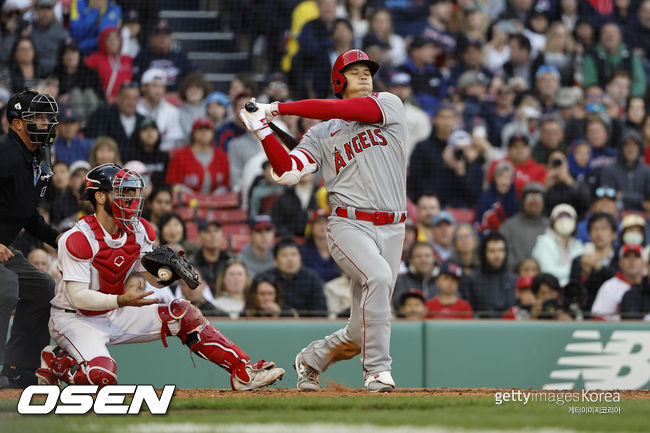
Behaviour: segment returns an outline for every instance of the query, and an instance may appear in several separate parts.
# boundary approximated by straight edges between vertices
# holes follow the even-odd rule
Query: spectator
[[[207,119],[202,118],[195,121],[192,127],[191,144],[180,148],[173,153],[167,171],[165,182],[170,185],[180,185],[186,190],[204,194],[222,193],[228,190],[230,177],[229,172],[228,157],[223,151],[213,145],[214,132],[212,123]]]
[[[531,66],[533,74],[536,74],[542,65],[552,66],[556,68],[560,75],[560,82],[562,86],[572,86],[575,81],[575,72],[576,60],[574,54],[573,39],[564,23],[557,21],[549,26],[549,28],[546,34],[546,43],[544,49],[539,54]]]
[[[40,248],[36,248],[31,250],[27,256],[27,260],[37,269],[48,274],[50,273],[49,270],[50,266],[49,261],[49,255],[44,249]]]
[[[625,107],[625,115],[624,128],[630,128],[641,134],[643,133],[644,120],[646,116],[645,102],[643,98],[637,97],[632,97],[627,100],[627,104]],[[646,143],[643,139],[644,147],[644,151],[646,148]]]
[[[501,72],[504,64],[509,60],[510,54],[510,49],[508,43],[509,37],[502,23],[497,22],[493,22],[487,31],[487,35],[490,39],[484,46],[482,63],[484,67],[494,74]],[[470,38],[477,39],[485,43],[485,35],[481,28],[472,36],[469,28],[463,33]]]
[[[80,124],[75,113],[71,107],[64,106],[60,106],[58,116],[57,137],[53,144],[55,153],[57,160],[66,162],[67,164],[71,164],[76,161],[81,160],[87,160],[91,148],[93,144],[93,140],[85,138],[79,135]]]
[[[98,51],[98,37],[107,27],[118,27],[122,17],[122,8],[113,0],[77,0],[71,3],[70,10],[70,21],[69,28],[71,36],[77,41],[83,55],[87,55]]]
[[[248,292],[245,311],[248,317],[297,317],[295,310],[283,308],[282,294],[278,285],[272,278],[267,278],[264,274],[254,279]]]
[[[486,101],[483,106],[483,112],[480,116],[485,120],[488,133],[488,140],[492,146],[500,150],[505,146],[501,139],[501,132],[504,126],[509,123],[514,121],[515,117],[515,108],[514,104],[515,96],[515,92],[511,85],[504,84],[499,87],[496,92],[496,101],[492,102]]]
[[[155,188],[163,187],[165,175],[169,162],[169,153],[160,150],[160,133],[154,119],[143,118],[137,128],[137,132],[138,138],[137,145],[127,148],[121,152],[124,160],[129,161],[135,160],[143,163],[151,178],[151,182]]]
[[[583,246],[582,242],[574,237],[576,230],[576,221],[577,215],[575,209],[571,206],[567,204],[559,204],[554,207],[551,213],[550,220],[551,226],[546,229],[545,233],[538,236],[532,251],[532,257],[537,260],[543,273],[549,273],[559,280],[561,284],[566,284],[569,280],[571,264],[574,259],[583,253]]]
[[[11,48],[15,42],[16,38],[28,36],[30,32],[30,28],[29,23],[23,20],[21,11],[15,3],[11,2],[5,2],[2,6],[1,15],[2,23],[1,27],[2,33],[2,40],[0,43],[0,60],[3,65],[7,64],[11,58],[10,56]]]
[[[199,224],[199,244],[200,248],[192,258],[192,264],[200,271],[203,278],[213,292],[215,292],[217,279],[224,269],[226,262],[233,257],[227,250],[223,249],[224,243],[224,239],[221,224],[217,221],[210,221],[202,220]]]
[[[534,276],[530,275],[527,275],[519,277],[515,293],[516,301],[515,305],[510,308],[502,317],[502,319],[509,320],[531,320],[531,310],[536,301],[535,296],[531,288],[533,282]]]
[[[540,164],[546,164],[551,153],[558,150],[564,153],[567,151],[567,147],[564,141],[564,132],[563,127],[559,118],[553,115],[546,115],[541,118],[539,127],[540,131],[539,138],[532,152],[532,156],[535,161]]]
[[[108,136],[114,139],[118,144],[119,149],[127,155],[131,149],[137,149],[139,137],[137,131],[138,125],[140,125],[144,117],[136,111],[140,94],[137,83],[124,83],[119,90],[115,103],[107,107],[103,107],[98,109],[90,116],[85,131],[86,136],[90,138],[101,136]]]
[[[467,71],[472,71],[477,73],[481,73],[486,77],[486,81],[490,82],[492,78],[492,74],[487,68],[482,65],[483,51],[483,45],[481,41],[476,39],[463,38],[461,43],[459,43],[457,51],[460,55],[459,61],[450,71],[449,85],[456,86],[461,75]]]
[[[623,136],[619,155],[616,163],[605,168],[602,171],[601,183],[612,187],[621,193],[623,201],[623,206],[624,210],[639,211],[643,210],[642,204],[644,191],[645,186],[650,183],[650,168],[642,162],[643,148],[641,136],[635,130],[628,130]]]
[[[557,278],[550,274],[546,273],[542,273],[534,278],[531,287],[536,299],[535,303],[531,309],[531,315],[532,319],[573,320],[561,309],[562,301],[562,289]]]
[[[43,77],[43,72],[40,66],[33,41],[28,37],[19,37],[14,43],[11,50],[9,66],[9,75],[12,93],[20,92],[24,87],[31,88],[36,87],[39,79]]]
[[[539,264],[535,259],[531,257],[527,257],[520,262],[515,268],[515,270],[518,276],[535,276],[540,273]]]
[[[650,277],[646,276],[642,280],[640,284],[635,285],[628,290],[623,297],[620,304],[620,312],[623,319],[632,319],[650,321]]]
[[[417,242],[410,248],[408,263],[409,261],[408,273],[397,276],[393,297],[393,302],[396,309],[398,309],[400,304],[402,295],[413,289],[417,289],[427,299],[431,298],[438,294],[439,290],[435,285],[435,279],[434,274],[436,263],[433,248],[429,243],[421,242]]]
[[[86,57],[85,64],[91,69],[96,70],[100,78],[105,99],[109,103],[114,102],[123,83],[131,82],[133,75],[132,66],[133,60],[131,57],[121,54],[121,38],[118,27],[108,26],[99,34],[99,50]]]
[[[465,300],[458,297],[458,290],[463,278],[463,271],[461,267],[451,262],[440,264],[437,269],[435,276],[436,285],[441,293],[426,302],[428,313],[426,318],[441,319],[471,319],[473,318],[471,305]]]
[[[428,115],[421,109],[417,106],[411,103],[413,92],[411,85],[411,76],[404,72],[395,72],[390,78],[388,91],[398,96],[403,102],[408,131],[407,138],[405,142],[406,157],[408,161],[417,143],[427,139],[431,133],[431,122]]]
[[[453,235],[456,222],[452,214],[445,210],[442,210],[435,215],[432,219],[431,225],[432,227],[432,242],[434,249],[434,253],[436,261],[443,262],[450,259],[452,251],[452,247]]]
[[[584,287],[586,294],[582,309],[589,311],[595,298],[596,294],[603,283],[614,276],[618,270],[618,255],[615,246],[617,235],[617,222],[611,214],[603,212],[595,212],[588,218],[588,230],[591,241],[585,245],[583,254],[573,259],[570,274],[570,281],[578,283]]]
[[[177,252],[183,249],[189,258],[197,251],[197,246],[187,241],[185,224],[180,216],[175,213],[167,213],[162,216],[159,221],[159,233],[160,245],[165,246],[165,245]]]
[[[606,111],[610,117],[615,119],[623,114],[629,98],[630,97],[631,79],[630,74],[625,71],[615,71],[607,81],[605,88]]]
[[[438,109],[432,120],[433,127],[433,131],[431,135],[428,139],[417,144],[411,155],[410,164],[410,170],[407,182],[411,200],[416,202],[425,191],[431,191],[437,194],[444,188],[444,181],[440,174],[443,168],[443,163],[442,154],[445,147],[450,136],[454,130],[459,120],[457,112],[455,108],[452,104],[444,103]]]
[[[134,59],[136,58],[140,51],[140,43],[139,41],[142,28],[138,11],[134,9],[129,9],[124,15],[123,23],[120,32],[122,43],[121,53]]]
[[[176,284],[169,286],[170,292],[173,288],[174,292],[171,297],[172,299],[176,298],[176,294],[180,291],[182,298],[189,300],[193,305],[200,309],[203,314],[207,316],[227,316],[228,314],[216,307],[213,293],[208,285],[204,283],[203,276],[197,271],[197,275],[202,283],[197,288],[193,290],[182,280]],[[158,293],[155,293],[156,296],[160,297]]]
[[[296,99],[319,98],[325,98],[331,95],[330,82],[330,72],[332,64],[329,53],[333,50],[334,46],[331,36],[336,18],[336,0],[318,0],[319,17],[306,23],[303,27],[298,38],[299,50],[292,60],[291,72],[292,78],[289,82],[298,85],[292,89]]]
[[[619,311],[621,301],[626,292],[634,285],[640,284],[644,273],[644,263],[642,257],[642,247],[634,244],[630,244],[622,246],[619,253],[619,265],[620,271],[616,273],[613,277],[604,282],[598,291],[592,306],[591,312],[594,317],[610,321],[620,321]]]
[[[285,188],[284,193],[277,197],[271,209],[271,216],[277,228],[278,235],[285,236],[302,236],[305,232],[305,227],[308,221],[308,217],[312,212],[318,208],[315,195],[317,190],[313,175],[308,174],[302,176],[299,182],[293,186]]]
[[[519,210],[519,205],[514,184],[514,170],[510,162],[505,160],[496,165],[494,172],[494,179],[490,184],[489,188],[483,192],[479,198],[477,203],[475,220],[478,225],[479,232],[492,231],[496,231],[506,219],[515,215]]]
[[[617,205],[617,200],[618,194],[615,189],[607,186],[596,187],[593,194],[589,211],[578,225],[578,231],[576,235],[577,238],[584,242],[590,242],[590,238],[587,229],[589,216],[595,213],[604,212],[613,216],[617,222],[619,219],[619,211]]]
[[[524,93],[517,107],[515,118],[512,122],[506,124],[501,132],[501,142],[507,144],[512,135],[517,134],[525,135],[531,142],[535,142],[539,134],[539,120],[542,114],[540,101],[531,93]]]
[[[603,89],[611,76],[618,70],[626,71],[632,78],[632,87],[630,92],[632,96],[644,96],[646,87],[646,76],[641,61],[637,55],[628,51],[627,47],[622,40],[621,31],[617,23],[609,21],[603,24],[600,30],[600,41],[596,44],[594,52],[585,56],[582,63],[583,85],[585,88],[590,85],[597,84]]]
[[[520,196],[523,186],[530,182],[538,182],[543,184],[546,179],[546,169],[541,165],[536,163],[531,156],[531,150],[528,137],[526,135],[515,133],[509,138],[508,143],[507,154],[505,160],[510,161],[514,168],[515,174],[514,183],[518,194]],[[493,161],[490,166],[488,172],[488,182],[492,182],[494,175],[494,170],[499,161]]]
[[[330,52],[331,57],[335,59],[339,55],[352,49],[356,46],[354,44],[355,38],[354,31],[350,22],[345,19],[337,18],[334,23],[331,34],[331,39],[333,44],[333,48]]]
[[[646,240],[645,236],[646,226],[645,220],[641,215],[635,214],[628,214],[622,219],[620,227],[620,236],[618,244],[621,245],[626,245],[631,244],[645,246],[646,244]]]
[[[293,238],[282,238],[275,246],[273,250],[274,262],[274,268],[270,271],[270,275],[275,278],[282,291],[285,307],[296,310],[302,317],[317,316],[327,316],[327,307],[321,280],[316,272],[303,266],[298,245]]]
[[[569,173],[576,181],[583,182],[588,181],[589,173],[590,172],[589,167],[592,157],[592,151],[590,143],[584,139],[576,139],[571,145],[568,150],[567,159],[569,166]]]
[[[104,136],[99,136],[94,142],[89,152],[88,161],[91,165],[93,167],[108,163],[114,163],[118,165],[122,165],[120,154],[117,144],[112,138]]]
[[[327,232],[327,223],[329,214],[321,209],[317,209],[311,213],[308,226],[305,231],[306,244],[301,247],[301,255],[303,265],[314,270],[320,277],[322,282],[325,283],[336,278],[341,275],[341,271],[329,252]]]
[[[517,276],[506,269],[507,245],[504,237],[499,232],[491,232],[483,238],[479,252],[481,268],[465,278],[461,290],[463,299],[467,300],[479,317],[500,317],[511,306],[515,304],[515,290],[517,283]]]
[[[189,73],[181,82],[179,88],[179,96],[184,103],[179,110],[180,112],[180,124],[183,131],[183,136],[186,140],[191,134],[191,125],[200,118],[205,118],[207,114],[205,99],[212,91],[212,86],[201,74],[195,73]]]
[[[416,216],[417,228],[417,240],[421,242],[431,242],[433,235],[431,231],[431,223],[433,218],[441,209],[440,203],[436,195],[432,193],[423,193],[417,201],[417,212]]]
[[[535,90],[542,106],[542,111],[544,114],[556,112],[555,101],[556,95],[560,87],[560,82],[561,78],[559,72],[555,66],[541,65],[535,74]]]
[[[57,63],[52,74],[59,80],[59,102],[64,102],[72,107],[76,115],[86,121],[95,111],[104,97],[101,81],[96,71],[88,68],[82,60],[81,54],[79,48],[72,38],[68,37],[63,43],[59,52]]]
[[[215,131],[221,127],[225,121],[228,107],[229,107],[230,103],[227,96],[221,92],[213,92],[206,96],[204,101],[206,114],[215,127]]]
[[[446,92],[446,81],[438,69],[434,66],[436,58],[440,52],[434,41],[421,36],[416,36],[411,42],[408,48],[408,57],[403,65],[399,67],[399,71],[409,74],[411,78],[411,84],[414,96],[421,108],[430,115],[437,113],[437,109],[438,105],[442,100]]]
[[[424,296],[421,291],[414,289],[410,289],[399,297],[398,317],[413,321],[423,320],[427,312],[427,309]]]
[[[481,106],[486,98],[487,88],[490,82],[485,74],[473,70],[469,70],[462,73],[458,79],[456,86],[457,93],[461,98],[460,104],[463,108],[458,110],[462,112],[462,123],[464,128],[469,130],[474,125],[481,119],[477,119],[481,114]]]
[[[243,247],[238,256],[245,265],[251,278],[255,278],[259,274],[270,269],[274,266],[273,257],[274,257],[272,249],[275,236],[275,227],[272,222],[271,218],[267,215],[258,215],[250,220],[249,226],[251,231],[250,243]]]
[[[194,66],[183,51],[172,51],[172,44],[173,42],[171,29],[165,20],[160,20],[151,34],[149,41],[149,47],[141,51],[134,61],[134,75],[139,82],[143,82],[146,71],[153,69],[162,71],[165,76],[164,84],[165,82],[167,92],[173,92],[177,90],[182,79],[189,73],[195,70]]]
[[[244,130],[242,134],[238,133],[243,127],[241,120],[238,115],[230,122],[232,125],[232,134],[223,145],[219,144],[216,146],[221,149],[227,149],[228,158],[230,169],[230,186],[233,191],[240,192],[243,186],[243,171],[246,163],[257,155],[264,153],[261,143],[256,138],[254,134],[248,133]],[[248,99],[244,94],[240,94],[235,100],[233,109],[238,113],[244,106]],[[225,134],[223,134],[217,139],[222,143]]]
[[[69,166],[65,161],[57,160],[53,166],[54,175],[52,179],[53,188],[47,192],[50,193],[49,200],[51,204],[49,213],[50,217],[49,221],[54,225],[58,225],[64,218],[75,213],[78,209],[77,199],[71,187]]]
[[[508,268],[512,270],[526,258],[530,256],[538,236],[542,234],[549,225],[549,220],[544,214],[544,186],[536,182],[530,182],[524,186],[521,192],[521,210],[515,215],[507,219],[498,230],[504,237],[508,246]]]
[[[218,277],[216,284],[215,298],[214,303],[217,308],[227,313],[231,319],[236,319],[244,312],[246,300],[251,283],[251,280],[245,266],[241,260],[234,258],[230,258],[227,262]]]
[[[390,12],[386,9],[378,8],[368,18],[370,30],[365,38],[374,37],[381,41],[386,42],[390,45],[390,51],[387,57],[381,60],[380,64],[390,66],[397,67],[403,64],[407,59],[406,46],[404,40],[401,36],[393,32],[392,17]]]
[[[249,217],[254,217],[260,214],[269,214],[276,198],[284,192],[285,187],[275,182],[272,177],[272,168],[270,162],[266,158],[262,164],[263,173],[254,178],[248,192],[249,199],[244,206],[244,199],[241,207],[248,208]]]
[[[585,137],[591,143],[592,149],[592,158],[589,165],[590,175],[598,179],[604,168],[614,164],[617,159],[617,150],[609,145],[610,141],[610,125],[605,121],[601,115],[597,114],[591,114],[587,116],[585,124]],[[603,184],[598,180],[593,182],[597,184]]]
[[[530,41],[527,37],[521,34],[514,34],[510,36],[509,44],[510,52],[510,60],[504,64],[503,68],[504,74],[504,79],[508,85],[511,85],[517,91],[521,92],[532,88],[532,75],[531,71],[532,63],[531,53],[532,49]]]
[[[467,275],[476,270],[480,267],[480,263],[478,254],[479,240],[478,234],[475,228],[470,223],[458,223],[455,228],[453,236],[453,249],[451,257],[451,261],[461,266],[465,275]]]
[[[164,99],[165,94],[166,76],[165,71],[158,69],[148,69],[142,76],[140,81],[142,96],[137,106],[137,112],[144,116],[155,120],[160,129],[162,141],[160,150],[171,151],[180,145],[183,135],[179,120],[179,113],[178,109]]]
[[[546,190],[545,199],[547,214],[557,205],[563,203],[571,204],[578,213],[581,217],[588,207],[591,194],[589,187],[586,182],[578,182],[574,180],[569,171],[569,167],[565,155],[562,151],[556,150],[549,154],[547,162],[547,167]]]
[[[555,100],[555,104],[559,117],[564,125],[565,138],[565,142],[570,142],[578,138],[582,138],[584,134],[584,118],[585,112],[582,104],[584,93],[580,87],[562,87],[557,92]]]
[[[151,194],[148,201],[148,208],[144,210],[143,217],[153,225],[159,235],[160,231],[159,228],[162,217],[166,214],[172,212],[172,205],[173,203],[171,191],[166,188],[157,188]]]
[[[68,35],[61,25],[56,19],[53,10],[56,0],[37,0],[35,4],[36,14],[37,18],[32,28],[30,36],[34,43],[41,66],[46,73],[52,71],[56,64],[59,48]]]

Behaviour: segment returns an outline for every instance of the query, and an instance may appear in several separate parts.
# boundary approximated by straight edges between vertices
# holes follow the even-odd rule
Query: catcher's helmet
[[[143,178],[135,171],[122,168],[118,165],[112,163],[108,163],[95,167],[86,174],[85,181],[85,189],[82,198],[87,200],[91,199],[96,191],[101,191],[112,192],[113,196],[112,211],[114,220],[119,227],[132,231],[135,230],[134,224],[142,212],[143,202],[143,192],[145,185]]]
[[[379,68],[379,64],[369,58],[369,56],[364,52],[357,49],[353,49],[341,54],[336,60],[332,69],[331,76],[332,90],[333,88],[334,95],[341,99],[341,95],[345,88],[347,83],[346,79],[343,74],[344,70],[350,65],[356,63],[361,62],[367,65],[372,75],[376,73]]]

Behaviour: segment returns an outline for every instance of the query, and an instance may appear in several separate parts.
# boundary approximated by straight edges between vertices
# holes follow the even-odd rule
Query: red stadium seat
[[[194,222],[186,222],[185,224],[186,234],[187,241],[198,244],[199,243],[198,238],[198,225]]]
[[[184,192],[175,192],[173,195],[173,205],[176,207],[189,205],[191,200],[196,200],[196,206],[200,208],[217,208],[221,209],[236,208],[239,206],[239,199],[237,193],[231,192],[215,195],[192,193],[192,194]]]
[[[246,211],[242,209],[216,209],[208,212],[207,220],[215,220],[223,224],[246,223],[248,219],[248,215]]]
[[[454,218],[456,222],[473,223],[475,218],[475,209],[471,209],[453,208],[447,207],[444,209],[451,213]]]
[[[250,227],[246,224],[227,224],[222,226],[222,230],[224,237],[227,237],[235,234],[239,235],[244,234],[248,235],[250,232]]]
[[[229,246],[232,253],[236,254],[240,252],[243,247],[250,243],[250,234],[233,234],[229,236]]]

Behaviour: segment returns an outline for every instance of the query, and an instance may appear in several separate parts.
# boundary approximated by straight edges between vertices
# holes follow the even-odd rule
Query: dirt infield
[[[315,393],[299,393],[294,389],[283,388],[258,390],[238,393],[225,389],[177,389],[174,394],[175,398],[225,398],[229,397],[294,396],[307,397],[307,398],[327,396],[331,397],[340,396],[353,396],[366,397],[378,394],[369,394],[364,388],[350,388],[336,384],[332,384],[327,388]],[[435,388],[428,389],[420,388],[401,388],[391,393],[386,393],[382,396],[391,397],[426,396],[434,397],[443,396],[448,397],[452,396],[465,397],[485,397],[494,396],[494,392],[509,392],[517,389],[513,388]],[[650,390],[627,390],[621,392],[621,399],[650,399]],[[0,390],[0,400],[18,400],[22,390],[14,389]],[[568,391],[558,391],[544,390],[545,393],[563,393]],[[542,390],[522,389],[524,391],[542,392]],[[596,389],[591,392],[598,392]]]

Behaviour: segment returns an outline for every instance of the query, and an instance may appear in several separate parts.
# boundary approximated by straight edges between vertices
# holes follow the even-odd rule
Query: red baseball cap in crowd
[[[534,277],[530,275],[524,275],[519,278],[517,283],[516,290],[520,290],[529,288],[533,285],[532,284]]]
[[[209,119],[205,118],[200,118],[196,120],[195,120],[192,126],[192,131],[194,131],[201,128],[213,129],[213,125],[211,121]]]
[[[270,216],[268,215],[259,215],[252,218],[249,223],[249,226],[252,231],[255,231],[267,229],[274,229],[275,227]]]
[[[640,258],[642,255],[642,248],[640,245],[636,244],[627,244],[623,246],[622,246],[619,251],[619,257],[625,257],[628,253],[633,252],[637,254]]]

